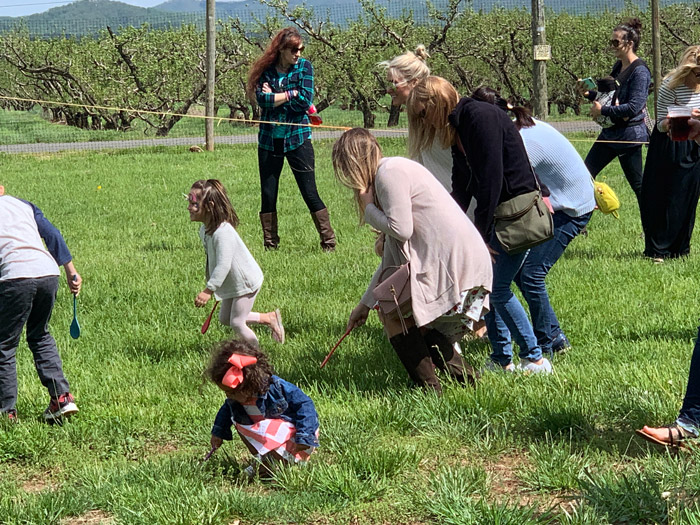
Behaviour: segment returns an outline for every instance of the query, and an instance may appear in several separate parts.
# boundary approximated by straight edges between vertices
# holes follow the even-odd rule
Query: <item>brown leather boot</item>
[[[334,231],[331,225],[327,208],[324,208],[316,212],[311,213],[315,225],[320,237],[320,246],[325,251],[334,251],[336,244],[336,239]]]
[[[260,219],[262,227],[264,246],[266,250],[271,249],[277,249],[280,240],[278,234],[277,212],[270,212],[268,213],[260,213]]]
[[[430,329],[423,336],[429,349],[432,361],[439,370],[448,372],[452,378],[462,383],[468,383],[473,386],[478,376],[471,366],[465,363],[459,353],[455,351],[454,347],[442,333],[434,329]]]
[[[399,334],[390,338],[390,342],[400,360],[404,366],[412,380],[419,386],[434,389],[438,395],[443,394],[439,380],[436,375],[428,347],[418,327],[412,326],[406,334]]]

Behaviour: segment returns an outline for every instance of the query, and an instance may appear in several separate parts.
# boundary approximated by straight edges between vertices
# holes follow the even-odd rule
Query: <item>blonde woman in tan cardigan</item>
[[[465,372],[461,357],[452,347],[488,310],[492,278],[491,259],[481,235],[444,188],[423,166],[411,160],[399,157],[383,158],[379,144],[369,131],[357,128],[346,132],[334,145],[332,158],[336,177],[341,184],[353,190],[362,221],[385,234],[386,238],[382,260],[359,304],[352,311],[346,328],[351,329],[363,325],[376,302],[372,293],[384,269],[410,261],[411,311],[401,319],[396,315],[380,315],[387,337],[414,382],[441,392],[441,387],[433,366],[446,371],[460,381],[471,378]]]

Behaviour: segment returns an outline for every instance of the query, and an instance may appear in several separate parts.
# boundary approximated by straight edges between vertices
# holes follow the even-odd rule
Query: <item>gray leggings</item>
[[[246,342],[254,346],[258,347],[258,340],[254,332],[248,327],[248,323],[260,323],[260,314],[252,311],[255,299],[259,291],[259,290],[246,295],[232,298],[222,299],[219,317],[220,322],[226,326],[230,326],[239,337]]]

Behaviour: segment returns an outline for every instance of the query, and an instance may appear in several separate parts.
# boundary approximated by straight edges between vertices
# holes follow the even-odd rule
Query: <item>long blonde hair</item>
[[[381,149],[375,137],[367,130],[363,128],[355,128],[345,132],[333,146],[332,155],[332,161],[336,179],[344,186],[353,190],[355,202],[360,218],[360,223],[363,223],[362,207],[359,194],[368,190],[373,187],[379,162],[382,158]]]
[[[429,76],[412,89],[407,101],[407,111],[409,127],[408,140],[409,155],[415,159],[424,151],[432,147],[433,143],[436,139],[443,148],[447,148],[455,144],[455,129],[449,125],[448,117],[459,101],[459,94],[449,81],[441,77],[435,76]]]
[[[669,72],[664,79],[667,83],[669,89],[674,89],[684,84],[686,78],[696,67],[700,66],[700,46],[694,45],[687,48],[681,56],[678,67]],[[700,84],[696,88],[696,92],[700,90]]]
[[[426,63],[427,58],[430,56],[424,45],[418,45],[413,53],[409,51],[397,56],[390,60],[379,62],[378,66],[384,68],[387,73],[395,80],[399,77],[403,81],[410,83],[421,81],[430,75],[430,70]]]

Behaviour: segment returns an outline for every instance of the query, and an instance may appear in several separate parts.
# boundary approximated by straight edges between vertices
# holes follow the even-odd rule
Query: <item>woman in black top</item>
[[[511,291],[511,285],[528,252],[509,255],[497,240],[494,231],[494,216],[497,205],[516,196],[536,190],[538,186],[519,132],[507,114],[494,105],[465,97],[458,101],[457,92],[449,82],[439,77],[430,77],[413,88],[406,107],[410,118],[436,130],[449,126],[453,134],[453,196],[465,211],[474,197],[476,206],[474,223],[494,255],[492,292],[490,298],[492,308],[485,318],[493,351],[488,367],[513,371],[511,333],[520,348],[520,369],[536,373],[552,373],[552,365],[544,358],[525,309]]]
[[[612,160],[617,157],[628,181],[638,200],[640,199],[642,183],[642,145],[649,140],[649,134],[645,124],[644,112],[651,82],[651,74],[644,61],[635,54],[639,46],[642,24],[636,17],[625,21],[614,28],[609,45],[617,60],[610,75],[617,80],[618,87],[612,104],[603,106],[595,100],[597,91],[583,91],[584,87],[578,86],[585,96],[594,103],[589,114],[595,119],[601,116],[609,117],[614,122],[612,127],[603,128],[596,141],[586,156],[585,163],[594,179]]]

